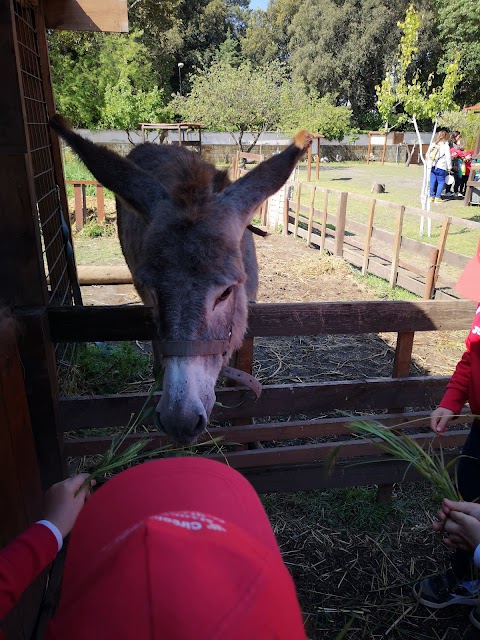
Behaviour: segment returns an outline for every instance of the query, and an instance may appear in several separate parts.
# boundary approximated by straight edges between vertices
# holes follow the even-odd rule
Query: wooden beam
[[[469,327],[476,308],[475,303],[465,300],[451,301],[368,301],[362,302],[253,304],[249,306],[249,327],[246,336],[265,337],[297,335],[354,334],[388,332],[451,330],[464,330]],[[151,308],[140,306],[131,306],[52,308],[47,310],[53,342],[80,342],[114,340],[146,340],[154,338],[156,331]]]
[[[215,406],[211,418],[220,422],[255,417],[309,414],[332,412],[337,410],[371,412],[397,406],[429,407],[438,403],[443,396],[449,377],[418,376],[410,378],[383,378],[354,381],[337,381],[318,383],[275,385],[265,386],[258,401],[252,392],[244,388],[224,388],[216,390],[217,401],[223,406]],[[60,399],[60,419],[63,431],[88,428],[117,427],[127,423],[132,413],[137,413],[147,397],[146,393],[69,397]],[[160,399],[160,393],[155,396],[155,403]]]
[[[123,32],[128,32],[128,12],[126,0],[90,0],[45,0],[44,5],[46,28],[55,30],[82,31]]]
[[[352,464],[348,461],[338,463],[331,474],[327,473],[326,464],[322,462],[284,466],[279,465],[267,468],[238,469],[249,481],[258,493],[275,493],[291,491],[313,490],[357,486],[418,481],[423,480],[422,476],[406,463],[393,460],[388,457],[376,456],[372,458],[362,459],[362,464]],[[446,462],[457,456],[456,452],[452,454],[445,454]]]
[[[28,401],[31,417],[33,434],[35,442],[43,489],[45,490],[54,483],[63,479],[66,474],[63,453],[63,433],[58,428],[58,393],[55,352],[49,333],[48,321],[46,309],[29,310],[24,308],[17,310],[17,318],[20,324],[19,343]]]
[[[209,432],[200,436],[198,442],[202,443],[212,438],[222,438],[224,443],[249,443],[259,441],[282,441],[296,439],[324,438],[329,436],[350,435],[349,425],[356,417],[351,418],[345,417],[254,424],[250,423],[224,427],[209,426]],[[431,411],[422,411],[393,414],[367,414],[362,417],[380,420],[382,424],[398,431],[418,430],[424,428],[429,428]],[[113,437],[100,435],[88,437],[68,437],[65,441],[65,456],[90,455],[102,454]],[[156,432],[148,432],[149,442],[145,450],[151,450],[171,443],[167,437]],[[128,435],[122,449],[147,436],[145,432]]]
[[[1,454],[0,475],[0,493],[2,497],[2,517],[0,521],[0,548],[6,544],[24,529],[35,521],[39,514],[42,498],[39,473],[23,377],[23,369],[17,344],[15,325],[14,320],[0,315],[0,450]]]

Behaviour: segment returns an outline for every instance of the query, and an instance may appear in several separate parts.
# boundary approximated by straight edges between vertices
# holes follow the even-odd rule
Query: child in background
[[[463,166],[461,182],[460,189],[462,195],[465,196],[466,191],[466,187],[469,177],[471,171],[472,163],[473,151],[466,151],[464,157],[463,162]]]
[[[459,414],[468,400],[472,414],[480,416],[480,305],[479,303],[466,344],[466,350],[458,364],[447,386],[446,392],[438,407],[431,414],[431,428],[438,435],[443,435],[451,418]],[[471,551],[461,547],[453,554],[451,568],[444,574],[427,578],[415,584],[413,590],[415,598],[422,604],[430,608],[439,609],[455,604],[477,606],[480,593],[480,580],[474,578]],[[464,446],[457,470],[457,480],[460,493],[465,500],[473,502],[480,496],[480,420],[475,418]],[[465,298],[480,302],[480,242],[476,253],[463,272],[456,286],[457,291]],[[480,626],[480,608],[478,616]]]
[[[449,142],[450,134],[445,130],[441,130],[438,134],[433,144],[429,150],[429,154],[428,163],[430,167],[430,202],[442,203],[441,195],[445,185],[445,180],[447,173],[452,167]]]

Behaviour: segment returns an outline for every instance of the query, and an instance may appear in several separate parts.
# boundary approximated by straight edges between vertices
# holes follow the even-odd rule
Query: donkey
[[[205,430],[215,399],[214,387],[222,368],[241,345],[247,328],[248,301],[255,301],[258,282],[258,269],[251,231],[247,229],[256,210],[264,200],[281,188],[310,143],[312,138],[307,131],[298,132],[293,143],[282,152],[261,163],[232,184],[225,171],[220,171],[183,147],[145,143],[137,146],[124,158],[79,136],[61,115],[51,117],[50,125],[73,149],[101,184],[115,192],[120,243],[135,286],[144,304],[153,308],[157,337],[153,342],[155,362],[161,361],[164,370],[162,396],[157,406],[157,425],[179,444],[191,444]]]

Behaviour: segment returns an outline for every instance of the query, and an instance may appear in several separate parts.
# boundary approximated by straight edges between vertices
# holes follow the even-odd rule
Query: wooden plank
[[[433,294],[438,280],[440,269],[441,264],[444,258],[444,256],[448,234],[451,222],[451,218],[447,216],[443,224],[437,247],[438,253],[435,265],[434,277],[432,287]]]
[[[321,233],[320,248],[321,253],[323,253],[325,249],[326,230],[327,226],[328,208],[328,200],[329,190],[325,188],[324,197],[324,203],[322,215]]]
[[[64,180],[65,184],[73,185],[77,184],[91,186],[97,186],[97,188],[102,185],[95,180]]]
[[[398,266],[400,251],[401,244],[402,230],[405,208],[404,206],[400,206],[397,211],[396,228],[395,232],[392,256],[392,264],[390,277],[389,281],[390,287],[394,288],[397,278]]]
[[[73,31],[128,32],[128,13],[126,0],[103,0],[99,2],[95,0],[45,0],[44,4],[46,27],[50,29]]]
[[[55,354],[49,333],[47,312],[45,308],[31,310],[25,308],[17,310],[16,316],[20,324],[19,343],[24,373],[25,382],[32,423],[32,428],[40,470],[43,490],[64,478],[66,474],[63,455],[63,433],[57,428],[58,422],[58,393]]]
[[[17,344],[14,321],[6,316],[0,315],[0,488],[2,499],[2,517],[0,521],[0,548],[5,545],[38,518],[42,497],[39,474],[23,377],[23,370]]]
[[[289,201],[287,197],[286,196],[284,200],[283,213],[283,222],[282,235],[284,236],[288,236],[289,216]]]
[[[367,271],[370,252],[372,231],[373,229],[374,214],[375,212],[376,200],[372,199],[367,223],[366,228],[365,239],[364,256],[362,266],[362,275],[365,275]]]
[[[330,382],[264,386],[262,394],[257,401],[250,390],[239,388],[228,388],[216,389],[217,401],[223,406],[215,406],[211,418],[220,422],[242,418],[326,413],[340,410],[369,412],[397,406],[429,407],[438,403],[443,396],[448,377],[421,376],[413,378],[380,378],[355,381],[334,381]],[[127,423],[132,413],[137,413],[148,394],[128,394],[61,398],[60,403],[60,422],[64,431],[88,428],[116,427]],[[161,394],[156,394],[157,403]]]
[[[12,17],[13,13],[11,2],[1,2],[0,7],[0,58],[2,62],[2,81],[4,88],[0,93],[0,151],[1,155],[25,154],[27,150],[27,134],[24,121],[24,103],[21,88],[21,79],[19,69],[17,65],[18,55],[18,50],[15,32],[15,21]],[[0,176],[2,182],[2,189],[9,184],[3,179],[3,170]],[[10,210],[5,207],[5,211]]]
[[[278,441],[300,439],[324,438],[328,436],[350,435],[349,425],[351,421],[346,417],[253,424],[248,423],[233,427],[229,426],[225,427],[211,426],[208,432],[199,437],[199,443],[209,440],[211,436],[215,438],[223,438],[224,443],[249,443],[259,441]],[[393,428],[398,431],[418,430],[424,428],[429,428],[431,410],[393,414],[364,414],[362,418],[380,420],[383,425]],[[65,441],[65,455],[69,456],[101,454],[105,451],[112,436],[99,436],[89,437],[67,437]],[[155,432],[149,432],[147,450],[155,449],[169,443],[168,438]],[[145,437],[146,433],[129,434],[125,441],[124,448]]]
[[[435,287],[434,286],[434,282],[435,276],[436,266],[438,262],[439,251],[436,247],[432,252],[426,278],[424,295],[423,296],[425,300],[430,300],[433,296]]]
[[[337,217],[335,227],[335,248],[334,255],[342,257],[343,253],[343,244],[344,240],[346,219],[347,205],[347,201],[348,193],[343,191],[340,195],[338,202]]]
[[[377,333],[381,332],[465,330],[469,327],[476,308],[475,303],[467,300],[445,301],[365,301],[359,302],[250,304],[247,336],[265,337],[274,336]],[[51,308],[47,310],[52,338],[54,342],[72,341],[77,342],[116,340],[148,340],[155,336],[156,331],[151,308],[140,306],[118,306]]]
[[[300,202],[302,186],[302,183],[298,182],[296,186],[297,190],[296,198],[295,213],[294,238],[295,237],[297,237],[298,227],[299,222]]]
[[[0,92],[0,212],[0,273],[4,274],[2,278],[2,303],[8,306],[28,304],[35,305],[45,304],[47,297],[47,290],[43,265],[41,258],[41,243],[37,220],[37,213],[31,163],[27,154],[28,148],[28,134],[26,126],[26,114],[23,96],[18,46],[15,31],[15,21],[12,2],[2,2],[0,6],[0,57],[2,65],[2,81],[5,89]]]
[[[104,190],[102,185],[97,185],[96,193],[97,201],[97,217],[100,222],[104,222],[105,218],[104,197]]]
[[[75,221],[76,231],[78,232],[82,230],[84,221],[83,211],[82,187],[81,183],[75,183],[74,186],[75,215]]]
[[[336,446],[340,446],[337,455],[338,459],[352,458],[380,455],[378,447],[374,442],[380,442],[380,439],[368,440],[355,440],[336,442],[325,442],[317,444],[299,445],[233,452],[225,455],[230,467],[237,469],[259,467],[268,467],[276,465],[305,464],[323,461],[329,457]],[[425,434],[410,434],[410,438],[421,446],[431,445],[433,449],[459,447],[463,445],[470,431],[466,429],[447,433],[440,439],[432,432]],[[220,461],[222,456],[209,456]]]
[[[311,191],[311,195],[310,200],[309,209],[308,230],[307,245],[310,246],[312,233],[313,216],[314,208],[314,203],[316,192],[315,186]]]
[[[44,305],[48,299],[44,268],[41,259],[42,253],[40,236],[36,216],[35,199],[28,155],[20,154],[15,156],[0,155],[0,209],[3,213],[0,217],[0,272],[5,275],[2,278],[2,302],[6,305]]]
[[[332,474],[326,473],[326,466],[323,462],[300,465],[278,466],[267,468],[238,469],[249,481],[258,493],[273,493],[309,490],[321,490],[344,487],[382,484],[386,482],[395,483],[422,481],[423,479],[413,468],[405,463],[393,460],[390,458],[376,456],[372,459],[362,459],[362,464],[353,464],[340,461],[335,467]],[[445,454],[446,462],[459,454]]]

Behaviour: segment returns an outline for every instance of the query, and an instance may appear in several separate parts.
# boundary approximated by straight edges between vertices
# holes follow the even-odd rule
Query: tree
[[[437,18],[439,38],[444,44],[438,67],[439,72],[445,72],[451,60],[458,51],[460,55],[459,64],[462,76],[456,91],[456,99],[465,105],[477,103],[480,95],[480,6],[478,0],[437,0],[438,13]]]
[[[438,122],[439,126],[445,127],[451,130],[456,130],[460,131],[466,149],[470,149],[474,148],[480,126],[480,113],[474,113],[465,111],[449,111],[439,116]]]
[[[241,150],[250,150],[256,143],[261,133],[276,127],[280,116],[280,106],[278,96],[279,88],[283,80],[283,73],[277,65],[267,65],[255,71],[247,61],[236,68],[222,61],[216,61],[207,69],[199,72],[191,78],[191,92],[186,98],[176,97],[172,105],[184,120],[201,122],[211,129],[229,132]],[[244,144],[244,135],[247,131],[253,133],[253,143]]]
[[[52,78],[58,110],[70,120],[75,127],[98,128],[115,127],[127,130],[138,126],[138,121],[170,117],[164,107],[165,101],[163,92],[152,83],[153,69],[147,52],[140,40],[141,34],[85,34],[54,32],[50,37],[50,54],[52,62]]]
[[[189,90],[189,75],[196,72],[197,68],[210,64],[218,48],[225,41],[229,29],[235,41],[243,34],[248,13],[248,0],[161,0],[129,0],[129,19],[134,28],[142,31],[141,41],[146,47],[153,60],[153,82],[168,91],[179,89],[177,68],[178,62],[184,62],[184,75],[181,80],[185,90]]]
[[[410,5],[406,13],[405,21],[399,24],[402,34],[395,62],[386,72],[386,76],[380,85],[376,87],[378,99],[377,106],[385,121],[385,131],[410,121],[413,125],[417,134],[420,155],[424,168],[424,177],[421,194],[422,209],[429,209],[428,187],[430,170],[422,151],[422,143],[418,125],[419,119],[426,119],[433,123],[432,141],[435,134],[439,116],[444,112],[455,109],[454,95],[460,76],[459,71],[458,58],[451,62],[448,66],[441,86],[434,86],[434,74],[430,75],[426,82],[422,83],[419,77],[419,72],[415,65],[415,56],[418,50],[418,36],[420,25],[420,18],[413,5]]]
[[[342,140],[351,130],[351,123],[352,112],[349,106],[336,106],[332,97],[327,95],[320,98],[314,91],[308,92],[304,84],[300,81],[293,82],[287,81],[282,85],[280,96],[280,114],[279,128],[286,133],[291,133],[299,129],[307,129],[313,132],[322,134],[328,139]]]
[[[303,0],[294,16],[288,32],[290,36],[288,48],[291,54],[289,61],[294,79],[301,79],[321,95],[328,93],[336,97],[337,104],[351,106],[357,126],[364,127],[364,114],[370,114],[375,107],[376,99],[375,87],[381,80],[400,37],[397,21],[405,14],[406,0],[400,0],[395,3],[384,0],[325,0],[320,4],[315,0]],[[431,63],[422,65],[427,69],[433,67]]]
[[[289,29],[293,18],[301,4],[298,0],[270,0],[266,11],[256,10],[252,12],[248,21],[244,38],[240,39],[242,54],[256,67],[279,61],[284,63],[288,61],[290,55],[288,47],[290,38]]]

